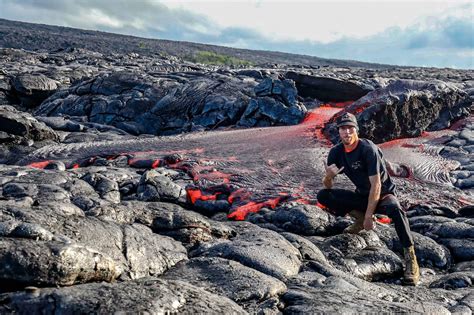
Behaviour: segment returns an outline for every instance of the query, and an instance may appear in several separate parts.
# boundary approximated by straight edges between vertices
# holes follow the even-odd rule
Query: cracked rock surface
[[[474,157],[474,121],[472,117],[474,74],[468,70],[398,67],[297,56],[253,54],[253,64],[245,67],[196,64],[184,59],[192,50],[186,43],[146,42],[140,50],[137,39],[71,29],[62,30],[83,46],[76,46],[55,35],[54,28],[0,20],[0,96],[0,313],[43,314],[68,313],[218,313],[233,314],[354,313],[471,314],[474,310]],[[363,136],[378,142],[385,156],[392,162],[399,199],[409,218],[421,271],[421,282],[417,287],[403,286],[401,280],[404,264],[402,249],[393,224],[376,222],[376,229],[354,235],[341,232],[354,221],[348,217],[338,218],[322,209],[315,198],[324,172],[323,164],[330,147],[326,140],[335,140],[334,121],[341,110],[356,113]],[[25,47],[29,33],[41,38],[36,47]],[[346,180],[339,180],[338,187],[352,189]]]

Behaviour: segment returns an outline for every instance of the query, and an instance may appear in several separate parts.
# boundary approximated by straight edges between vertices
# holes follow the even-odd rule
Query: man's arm
[[[369,179],[371,186],[368,199],[368,203],[365,215],[364,225],[364,229],[369,230],[373,229],[373,215],[376,209],[378,203],[380,199],[381,189],[381,183],[380,174],[375,174],[377,175],[369,176]]]

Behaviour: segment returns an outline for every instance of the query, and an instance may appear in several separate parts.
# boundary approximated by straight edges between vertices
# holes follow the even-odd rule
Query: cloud
[[[0,0],[0,16],[9,19],[89,29],[94,29],[110,31],[133,35],[141,35],[166,33],[177,34],[194,33],[198,34],[212,32],[216,29],[212,22],[204,16],[180,9],[171,9],[162,3],[149,0],[137,0],[133,1],[121,0],[106,1],[86,0],[71,1],[65,0],[25,0],[20,2],[12,0]]]
[[[474,45],[472,19],[464,18],[450,18],[452,17],[437,21],[428,29],[420,29],[415,26],[406,32],[405,33],[410,36],[410,40],[407,43],[407,48],[415,49],[428,48],[437,48],[472,49]]]
[[[109,1],[89,0],[26,0],[22,1],[0,0],[0,17],[9,19],[89,29],[94,29],[137,36],[204,43],[251,49],[280,51],[336,59],[347,59],[399,65],[473,68],[473,47],[472,4],[460,4],[433,16],[417,17],[416,21],[403,16],[404,24],[382,28],[382,19],[375,10],[375,6],[370,6],[370,16],[357,16],[357,23],[349,22],[347,27],[359,25],[358,29],[368,35],[356,36],[354,32],[342,33],[342,29],[337,29],[332,36],[333,41],[312,39],[309,35],[323,30],[325,27],[315,28],[310,23],[310,18],[323,20],[326,24],[330,22],[330,18],[324,18],[324,12],[301,12],[297,15],[279,10],[265,1],[247,6],[248,16],[244,17],[236,5],[223,12],[217,4],[212,6],[208,3],[186,2],[187,7],[181,5],[172,5],[152,0],[138,0],[134,1],[120,0]],[[247,26],[234,25],[223,16],[216,21],[204,14],[205,4],[213,9],[215,14],[234,14],[233,21],[241,19],[247,22]],[[259,17],[262,19],[269,18],[270,27],[264,30],[262,20],[253,28],[251,21]],[[386,9],[394,10],[397,6],[384,2],[382,14],[387,15]],[[352,6],[361,12],[369,8],[368,2],[358,6],[352,2]],[[407,3],[412,8],[426,6],[426,3]],[[377,22],[380,30],[376,32],[369,28]],[[343,16],[341,12],[334,13],[341,18],[354,18],[347,15]],[[197,10],[193,12],[189,9],[201,7],[201,11]],[[251,7],[257,7],[257,11],[250,13]],[[287,13],[287,19],[283,19],[281,14]],[[309,30],[301,28],[307,23]],[[280,32],[288,35],[277,36]],[[340,24],[344,21],[332,21]]]
[[[443,17],[428,17],[420,22],[404,28],[398,27],[391,27],[371,36],[356,38],[346,36],[338,40],[329,43],[307,40],[270,40],[264,35],[247,29],[237,28],[229,28],[222,31],[223,36],[215,37],[207,37],[206,42],[215,44],[246,48],[282,51],[300,54],[304,54],[333,59],[347,59],[396,65],[417,66],[452,67],[470,69],[474,68],[474,35],[471,15],[463,15]]]
[[[474,49],[473,40],[474,36],[471,21],[465,17],[450,17],[448,18],[435,18],[426,23],[416,24],[406,28],[392,27],[374,35],[361,38],[346,37],[329,43],[307,40],[271,40],[265,35],[249,29],[235,27],[222,29],[218,35],[209,35],[195,34],[193,40],[212,44],[251,49],[280,51],[336,59],[347,59],[396,65],[417,66],[452,67],[468,69],[473,69]]]
[[[404,28],[416,23],[425,16],[441,16],[447,14],[462,14],[453,10],[453,5],[457,6],[467,0],[450,0],[449,2],[436,0],[397,0],[333,0],[287,1],[262,0],[257,3],[253,1],[188,1],[167,1],[166,5],[173,8],[179,8],[204,15],[208,17],[222,28],[234,27],[247,28],[263,34],[270,40],[308,40],[329,43],[347,36],[353,38],[361,38],[377,34],[388,28],[396,26]]]

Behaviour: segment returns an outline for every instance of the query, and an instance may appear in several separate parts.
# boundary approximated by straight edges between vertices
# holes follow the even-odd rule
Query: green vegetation
[[[209,65],[217,65],[238,66],[250,66],[253,64],[246,60],[239,59],[231,56],[219,54],[213,52],[207,51],[199,51],[192,56],[189,56],[187,59],[195,63],[199,63]]]

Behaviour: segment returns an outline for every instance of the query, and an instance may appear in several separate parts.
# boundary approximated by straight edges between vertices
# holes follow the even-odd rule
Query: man
[[[350,113],[345,113],[337,119],[337,126],[341,142],[330,150],[325,168],[326,173],[323,179],[324,189],[319,192],[317,197],[319,202],[337,216],[343,216],[349,213],[355,219],[355,223],[343,232],[356,234],[362,230],[372,230],[374,227],[373,214],[378,213],[387,215],[392,219],[398,236],[403,247],[404,256],[406,267],[404,273],[404,283],[415,286],[419,280],[419,268],[415,254],[414,245],[406,215],[394,194],[395,187],[387,170],[386,162],[381,151],[374,143],[369,140],[358,137],[358,124],[355,116]],[[333,189],[333,178],[340,173],[344,173],[356,187],[355,191],[339,189]]]

